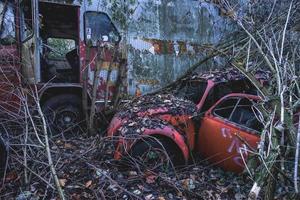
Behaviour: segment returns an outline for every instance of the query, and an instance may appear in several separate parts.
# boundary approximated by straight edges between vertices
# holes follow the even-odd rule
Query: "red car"
[[[174,85],[166,89],[162,93],[151,94],[139,97],[128,103],[116,114],[110,124],[107,135],[117,140],[114,157],[119,160],[127,155],[138,158],[142,161],[158,162],[162,156],[158,157],[152,153],[161,150],[166,150],[160,152],[167,152],[166,157],[170,158],[174,164],[181,164],[186,163],[191,157],[192,153],[196,153],[209,161],[222,167],[223,169],[235,172],[240,172],[244,169],[245,163],[250,152],[256,149],[260,138],[259,132],[264,128],[258,119],[259,115],[254,105],[261,99],[256,94],[256,90],[248,80],[240,73],[232,69],[207,73],[195,74],[187,78],[182,79]],[[263,83],[268,79],[268,74],[262,71],[257,78]],[[150,140],[148,136],[153,136]]]

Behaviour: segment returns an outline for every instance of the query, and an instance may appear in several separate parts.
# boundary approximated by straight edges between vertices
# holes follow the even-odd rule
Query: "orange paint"
[[[249,147],[243,142],[245,141],[252,149],[256,149],[258,143],[260,139],[257,135],[252,134],[248,132],[243,131],[239,128],[223,121],[217,118],[210,115],[206,115],[201,122],[201,127],[199,131],[199,136],[196,149],[200,152],[200,154],[206,158],[212,163],[222,167],[224,169],[229,171],[238,172],[242,172],[244,168],[244,164],[243,157],[246,162],[249,154]]]

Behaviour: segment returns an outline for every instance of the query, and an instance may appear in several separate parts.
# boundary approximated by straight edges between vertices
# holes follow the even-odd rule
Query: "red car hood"
[[[127,120],[136,118],[137,117],[144,117],[146,116],[152,118],[159,117],[163,115],[178,116],[191,116],[196,113],[196,106],[193,102],[180,98],[174,96],[170,94],[164,94],[160,95],[147,95],[139,97],[124,105],[120,110],[114,117],[110,124],[108,131],[108,136],[112,136]]]

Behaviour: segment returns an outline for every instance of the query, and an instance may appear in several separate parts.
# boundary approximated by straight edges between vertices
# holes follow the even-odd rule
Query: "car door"
[[[257,117],[256,109],[254,107],[254,102],[258,100],[257,96],[241,94],[237,95],[229,95],[224,97],[220,100],[210,109],[206,112],[205,116],[201,119],[201,123],[197,145],[197,149],[208,161],[221,167],[226,170],[237,172],[241,172],[245,166],[245,162],[251,150],[255,150],[260,139],[259,134],[263,127]]]
[[[40,56],[41,50],[39,46],[37,46],[39,38],[39,31],[40,21],[42,19],[42,15],[39,21],[37,17],[37,12],[36,8],[33,13],[32,1],[28,0],[24,0],[20,2],[20,30],[21,52],[22,71],[21,69],[22,75],[22,79],[23,83],[30,84],[34,84],[40,82]]]

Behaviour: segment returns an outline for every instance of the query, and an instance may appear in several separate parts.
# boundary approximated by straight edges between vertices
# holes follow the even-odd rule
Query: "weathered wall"
[[[128,34],[128,88],[130,93],[134,94],[137,84],[144,93],[160,87],[172,81],[182,74],[202,57],[204,53],[202,47],[206,44],[216,43],[233,29],[229,22],[219,15],[219,11],[213,5],[197,0],[138,0],[134,10],[135,10],[129,23]],[[108,0],[104,0],[100,3],[94,0],[92,5],[86,7],[91,8],[110,13]],[[203,69],[209,67],[213,66],[203,66]]]
[[[192,0],[139,0],[140,4],[136,10],[132,21],[129,27],[129,84],[130,92],[133,92],[137,83],[141,90],[145,92],[164,85],[170,82],[183,73],[203,56],[201,45],[213,43],[217,43],[221,38],[231,27],[223,18],[219,16],[219,11],[213,5]],[[153,39],[147,42],[142,39]]]

